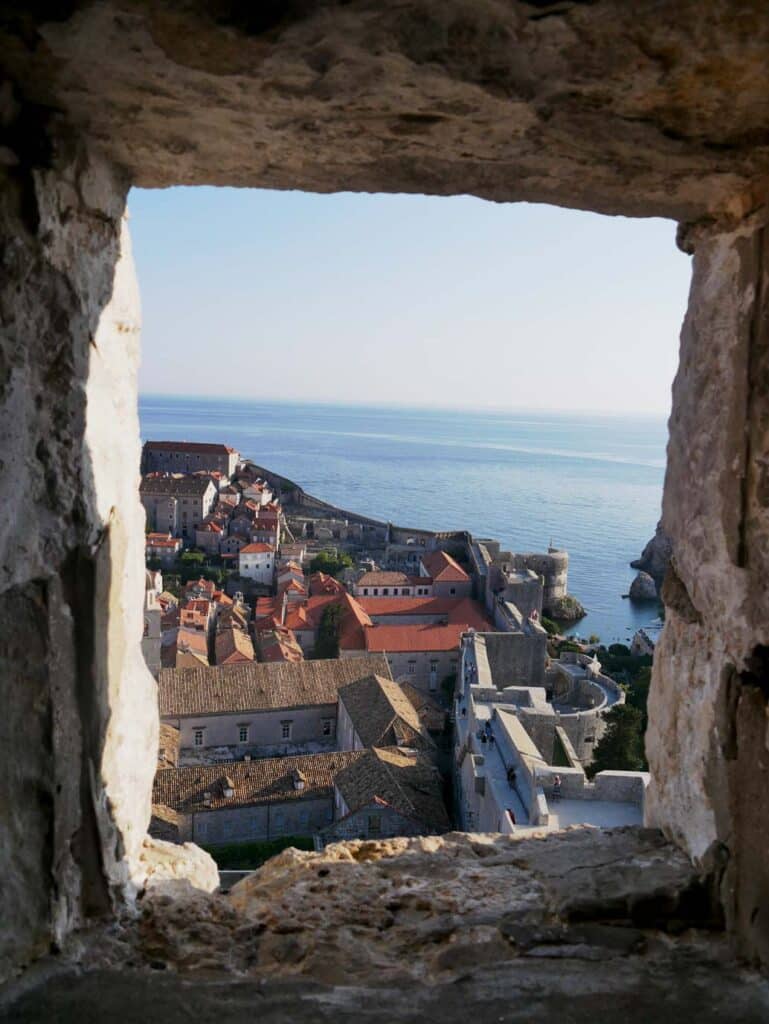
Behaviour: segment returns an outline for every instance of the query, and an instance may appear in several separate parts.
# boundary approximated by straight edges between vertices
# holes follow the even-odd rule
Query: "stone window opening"
[[[511,83],[479,89],[440,25],[429,71],[463,96],[478,116],[426,113],[403,117],[397,61],[377,66],[382,115],[362,122],[352,96],[337,95],[335,131],[329,134],[321,119],[288,118],[281,128],[281,152],[267,163],[259,161],[272,128],[219,100],[239,68],[190,67],[155,43],[151,68],[138,41],[147,28],[125,23],[126,45],[113,53],[112,12],[106,4],[97,23],[88,9],[52,28],[29,11],[30,31],[63,67],[55,82],[36,60],[12,64],[11,82],[20,97],[37,96],[57,117],[33,123],[42,147],[20,147],[26,131],[12,135],[13,186],[4,194],[4,236],[14,239],[16,265],[4,276],[14,317],[12,343],[25,363],[3,386],[8,403],[4,449],[19,467],[27,515],[9,503],[8,522],[20,524],[41,550],[3,560],[2,622],[15,626],[3,682],[13,688],[34,669],[40,697],[22,729],[27,777],[42,784],[45,807],[13,808],[10,845],[35,850],[39,835],[55,847],[44,865],[3,863],[13,879],[11,964],[23,964],[69,934],[77,924],[130,899],[147,874],[140,861],[154,763],[153,685],[140,660],[141,615],[132,544],[142,534],[134,484],[114,469],[138,464],[138,425],[132,410],[139,314],[117,282],[129,243],[121,238],[121,214],[130,181],[157,187],[187,182],[315,188],[404,189],[480,193],[498,200],[547,201],[614,214],[667,217],[680,223],[679,244],[694,255],[694,271],[671,420],[664,518],[674,542],[675,563],[665,585],[666,624],[654,666],[647,739],[652,771],[649,818],[717,880],[717,897],[746,955],[769,962],[768,925],[758,900],[769,866],[750,859],[749,849],[765,849],[767,774],[755,725],[764,695],[748,662],[765,640],[766,516],[761,467],[766,460],[761,424],[767,401],[762,386],[767,267],[762,184],[765,180],[753,103],[738,103],[727,73],[707,87],[724,91],[723,103],[706,102],[686,63],[695,54],[705,72],[713,69],[714,47],[705,40],[697,52],[685,11],[663,26],[675,39],[665,78],[693,81],[680,105],[692,129],[679,131],[665,82],[650,105],[641,53],[621,26],[603,28],[620,59],[605,59],[593,11],[530,17],[517,29],[535,68],[546,45],[539,33],[565,30],[576,16],[606,97],[597,104],[577,55],[558,52],[563,99],[536,93],[549,74],[532,75],[532,93],[504,107]],[[184,121],[174,134],[147,102],[135,102],[130,120],[124,114],[136,74],[136,93],[167,73],[169,103],[235,121],[231,154],[205,136],[206,117]],[[399,24],[387,38],[409,40],[414,105],[430,106],[419,40]],[[360,47],[361,67],[376,64],[351,8],[344,40]],[[505,131],[503,144],[493,136],[497,126],[522,115],[532,120],[533,132]],[[301,15],[270,45],[301,48]],[[594,138],[616,137],[616,145],[593,150],[593,167],[579,157]],[[310,169],[302,159],[310,123],[319,157]],[[356,125],[355,157],[339,145],[339,130]],[[740,60],[753,63],[727,25],[720,26]],[[201,17],[194,30],[220,43],[219,30]],[[632,35],[641,40],[651,28],[642,10]],[[211,89],[190,91],[190,76],[209,76]],[[55,648],[57,688],[44,680]],[[246,62],[242,91],[262,70]],[[244,46],[257,41],[226,25]],[[48,396],[55,392],[59,410],[54,421]],[[622,95],[628,107],[618,114],[613,97]],[[42,486],[46,473],[56,476],[57,488]],[[695,14],[712,24],[709,4]],[[460,156],[451,129],[463,131]],[[67,89],[77,61],[78,88]],[[120,768],[119,757],[131,757],[131,771]],[[99,52],[111,55],[107,76]],[[477,45],[490,50],[490,32]],[[94,59],[81,61],[85,44]]]

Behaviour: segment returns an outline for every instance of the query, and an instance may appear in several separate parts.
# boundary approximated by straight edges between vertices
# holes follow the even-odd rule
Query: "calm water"
[[[550,541],[570,551],[569,589],[588,608],[588,615],[575,628],[582,636],[597,632],[605,642],[629,639],[637,626],[656,618],[656,608],[640,609],[621,599],[635,575],[627,563],[639,555],[659,519],[667,433],[664,419],[574,416],[545,413],[524,414],[427,411],[172,397],[146,396],[139,400],[142,438],[225,442],[260,464],[295,480],[311,493],[348,509],[402,525],[442,530],[469,529],[477,536],[495,537],[509,550],[545,550]]]

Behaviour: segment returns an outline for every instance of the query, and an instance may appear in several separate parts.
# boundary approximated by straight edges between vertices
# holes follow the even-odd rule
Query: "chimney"
[[[306,778],[304,774],[299,770],[295,769],[292,774],[293,778],[293,783],[295,790],[301,791],[305,788]]]
[[[210,806],[211,802],[211,791],[205,791],[203,795],[203,802],[205,806]]]
[[[225,799],[229,799],[233,797],[234,793],[234,784],[232,780],[229,776],[225,776],[222,782],[222,791]]]

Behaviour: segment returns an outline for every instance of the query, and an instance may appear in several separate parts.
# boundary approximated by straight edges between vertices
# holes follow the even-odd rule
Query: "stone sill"
[[[468,1012],[490,1021],[602,1020],[645,1021],[679,1012],[695,1013],[697,1022],[769,1020],[769,983],[734,963],[718,921],[713,919],[709,891],[685,856],[653,830],[632,827],[606,831],[578,827],[531,838],[453,833],[442,837],[339,843],[318,854],[287,850],[223,895],[194,890],[186,880],[151,884],[140,901],[138,916],[80,940],[80,947],[39,965],[5,994],[5,1020],[10,1022],[118,1020],[128,1022],[217,1021],[300,1021],[467,1021]]]

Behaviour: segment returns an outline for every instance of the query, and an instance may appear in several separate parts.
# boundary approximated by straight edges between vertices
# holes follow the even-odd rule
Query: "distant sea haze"
[[[599,634],[604,642],[628,641],[637,627],[656,618],[656,607],[633,606],[623,598],[635,573],[628,566],[653,534],[660,512],[667,432],[663,417],[598,417],[551,413],[488,413],[158,396],[144,396],[139,400],[142,439],[206,441],[230,444],[256,462],[294,480],[311,493],[344,508],[401,525],[438,530],[468,529],[477,537],[493,537],[512,551],[546,550],[550,542],[570,552],[569,589],[589,611],[573,629],[581,635]]]

